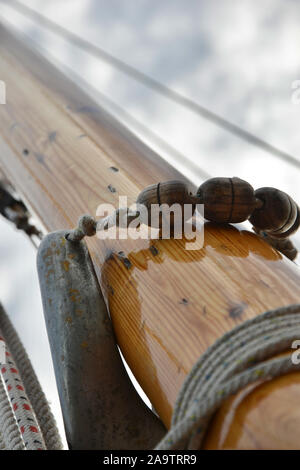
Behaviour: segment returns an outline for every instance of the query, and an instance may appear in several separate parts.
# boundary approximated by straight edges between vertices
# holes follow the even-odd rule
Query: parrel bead
[[[297,213],[296,218],[294,222],[289,229],[288,229],[284,231],[266,231],[270,237],[278,239],[285,239],[289,237],[295,233],[298,229],[300,225],[300,212],[299,208],[294,201],[293,201],[296,206],[296,211]]]
[[[203,183],[198,189],[197,194],[204,206],[204,217],[211,221],[219,223],[237,223],[247,220],[257,205],[257,201],[254,195],[254,189],[249,183],[236,177],[231,178],[220,177],[216,178],[212,178]]]
[[[290,228],[285,232],[281,234],[277,233],[269,234],[272,236],[278,238],[285,238],[289,237],[295,233],[299,228],[300,224],[300,210],[298,205],[297,208],[297,215],[295,221]]]
[[[299,226],[299,208],[293,199],[283,191],[270,187],[264,187],[255,191],[255,197],[259,199],[263,202],[262,206],[255,209],[252,214],[249,220],[254,227],[264,231],[274,238],[285,238],[295,232]]]
[[[161,226],[162,218],[160,214],[158,224],[153,220],[155,217],[150,216],[154,214],[154,210],[151,206],[155,204],[160,206],[163,204],[170,206],[174,204],[179,204],[182,208],[183,220],[190,218],[195,209],[195,204],[197,201],[197,197],[193,195],[192,190],[189,185],[181,181],[172,180],[170,181],[162,182],[148,186],[140,193],[137,199],[137,203],[145,206],[148,212],[148,225],[155,227]],[[190,212],[184,210],[184,204],[191,204]],[[170,218],[172,226],[174,217],[172,213]]]

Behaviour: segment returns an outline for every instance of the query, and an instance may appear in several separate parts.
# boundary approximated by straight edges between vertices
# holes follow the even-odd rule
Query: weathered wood
[[[32,53],[31,48],[25,45],[27,39],[8,33],[7,29],[0,22],[0,40],[1,56],[9,59],[13,53],[15,68],[12,76],[20,83],[22,91],[28,96],[32,93],[33,98],[35,94],[30,88],[22,87],[22,75],[24,68],[29,79],[35,79],[34,83],[39,85],[35,88],[51,100],[54,106],[58,107],[64,116],[68,115],[71,121],[77,124],[78,133],[77,138],[85,139],[84,129],[88,129],[88,138],[108,156],[112,156],[117,169],[124,170],[135,184],[142,188],[157,181],[157,172],[162,180],[173,179],[187,179],[179,172],[138,139],[125,127],[117,121],[108,113],[100,107],[80,88],[56,69],[38,52]],[[57,132],[57,125],[52,121],[50,132]],[[12,130],[15,130],[18,125],[12,114]],[[12,89],[11,77],[7,83],[8,95]],[[5,82],[4,71],[2,64],[0,69],[2,78]],[[33,108],[38,104],[32,102]]]
[[[4,171],[3,168],[0,167],[0,182],[6,186],[4,187],[10,187],[11,189],[11,184],[7,177],[7,176]]]
[[[91,256],[110,310],[117,339],[126,359],[163,420],[168,425],[176,396],[184,378],[200,354],[218,337],[240,322],[256,315],[264,310],[299,301],[299,288],[300,274],[298,268],[254,234],[228,226],[220,227],[207,223],[205,230],[205,244],[192,251],[188,250],[189,242],[184,240],[100,240],[95,237],[88,241]],[[162,180],[179,179],[186,181],[181,175],[92,102],[77,88],[38,55],[2,28],[0,32],[0,63],[1,79],[7,83],[7,105],[0,106],[0,164],[49,231],[74,226],[82,213],[94,214],[99,203],[117,204],[119,195],[127,195],[129,203],[133,202],[144,187]],[[239,437],[231,440],[228,447],[266,448],[272,441],[274,426],[277,430],[276,448],[286,447],[286,442],[299,449],[300,416],[296,415],[294,426],[288,437],[284,417],[294,415],[293,401],[294,393],[300,393],[300,383],[292,373],[282,382],[274,382],[274,390],[282,392],[281,411],[270,416],[267,424],[264,419],[263,402],[259,406],[255,422],[244,410],[236,411],[235,404],[221,408],[222,417],[210,430],[211,435],[216,436],[220,429],[220,420],[225,426],[232,418],[232,428]],[[213,443],[207,442],[206,446],[226,447],[228,443],[217,438]],[[270,406],[278,407],[277,399],[266,391]],[[259,389],[252,391],[252,403],[259,399]],[[249,441],[246,436],[254,432],[257,439]],[[239,424],[243,416],[243,429]]]

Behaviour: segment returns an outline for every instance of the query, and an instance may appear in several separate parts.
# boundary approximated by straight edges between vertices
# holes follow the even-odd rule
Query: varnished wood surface
[[[200,354],[219,336],[240,322],[267,309],[299,301],[299,269],[254,235],[231,227],[219,227],[208,224],[205,229],[205,245],[193,251],[187,250],[188,241],[176,240],[88,240],[91,255],[109,307],[118,341],[126,359],[165,423],[169,424],[173,404],[184,377]],[[2,28],[0,34],[0,62],[1,78],[8,84],[7,105],[0,107],[0,164],[49,231],[74,226],[81,213],[95,214],[96,207],[104,202],[116,205],[119,195],[127,195],[131,204],[145,185],[168,179],[181,179],[177,172],[87,99],[84,94]],[[290,405],[300,390],[300,383],[290,374],[279,386],[274,382],[274,393],[280,389],[283,397],[281,411],[272,415],[267,427],[264,422],[263,403],[254,420],[244,412],[243,434],[237,418],[231,421],[231,427],[241,437],[222,440],[218,436],[233,409],[228,403],[220,410],[220,414],[210,431],[214,439],[207,438],[207,446],[242,448],[267,448],[272,440],[273,428],[277,426],[276,447],[282,447],[288,441],[295,445],[294,427],[300,431],[300,421],[296,416],[292,435],[287,439],[286,418],[295,412]],[[279,401],[268,392],[269,408],[276,407]],[[253,391],[252,403],[261,403],[259,388]],[[242,437],[252,432],[257,436],[257,444]]]
[[[124,252],[124,241],[105,241],[110,253],[124,253],[111,255],[104,266],[103,274],[112,317],[122,351],[145,389],[150,392],[150,397],[165,423],[169,424],[174,401],[185,376],[199,356],[220,336],[241,322],[268,309],[299,301],[300,272],[297,267],[270,248],[253,234],[230,226],[222,227],[206,222],[204,233],[204,247],[191,251],[187,249],[190,242],[179,240],[144,241],[139,243],[127,241]]]
[[[299,396],[300,378],[299,373],[295,372],[264,383],[249,386],[233,397],[227,400],[212,421],[204,443],[204,449],[236,449],[245,450],[250,449],[273,450],[281,449],[286,450],[299,449],[299,425],[300,419]]]

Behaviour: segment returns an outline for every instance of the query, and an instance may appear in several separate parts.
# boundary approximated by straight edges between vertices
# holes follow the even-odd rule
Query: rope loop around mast
[[[300,364],[293,363],[290,354],[284,357],[272,358],[275,354],[290,350],[293,341],[300,338],[300,304],[296,304],[268,311],[236,327],[221,337],[199,358],[186,378],[176,400],[170,430],[157,446],[156,450],[170,450],[199,449],[213,413],[219,408],[226,399],[248,385],[262,379],[271,379],[289,372],[300,370]]]
[[[85,236],[93,236],[96,234],[97,224],[96,220],[91,216],[87,214],[83,214],[79,219],[78,222],[77,227],[70,231],[66,237],[68,241],[74,242],[78,242],[82,240]]]

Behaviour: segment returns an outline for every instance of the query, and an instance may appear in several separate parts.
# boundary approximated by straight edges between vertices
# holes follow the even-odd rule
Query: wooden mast
[[[299,301],[299,287],[300,274],[298,268],[253,234],[233,227],[223,227],[207,224],[205,230],[205,245],[194,251],[187,250],[188,241],[180,240],[149,241],[145,240],[88,240],[91,256],[111,314],[118,342],[127,361],[164,422],[168,427],[176,395],[185,377],[198,357],[218,337],[239,323],[268,309]],[[82,213],[94,214],[100,203],[110,203],[117,206],[119,195],[127,195],[129,205],[134,201],[142,188],[150,184],[169,179],[186,179],[94,103],[83,92],[20,40],[1,26],[0,33],[0,73],[7,86],[7,105],[0,105],[0,165],[48,231],[75,226],[78,218]],[[205,446],[218,448],[299,448],[300,412],[293,406],[300,391],[299,374],[293,373],[269,383],[259,384],[250,390],[245,390],[224,405],[217,414],[208,433]]]

